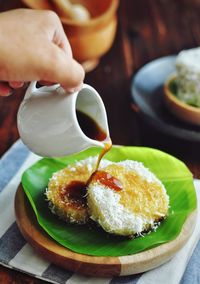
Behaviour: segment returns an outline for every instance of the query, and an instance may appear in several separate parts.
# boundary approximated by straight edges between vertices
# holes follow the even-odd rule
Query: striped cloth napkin
[[[100,278],[88,277],[76,274],[70,271],[60,268],[37,255],[31,247],[22,236],[19,231],[15,221],[14,208],[14,198],[16,190],[20,182],[21,176],[24,170],[40,158],[29,151],[19,139],[11,148],[0,160],[0,264],[10,268],[18,270],[33,276],[47,281],[53,283],[64,283],[71,284],[86,283],[107,284],[105,283],[118,284],[126,283],[139,284],[153,284],[157,283],[168,284],[175,284],[179,283],[184,284],[192,284],[199,283],[200,275],[200,242],[198,243],[200,236],[200,225],[196,226],[194,233],[188,242],[174,258],[165,264],[148,272],[135,275],[110,278]],[[200,205],[200,180],[195,180],[194,182],[198,198],[198,205]],[[198,212],[198,220],[200,220],[200,212]]]

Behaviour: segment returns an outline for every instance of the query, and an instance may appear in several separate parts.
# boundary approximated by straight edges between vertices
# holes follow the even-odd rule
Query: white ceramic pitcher
[[[95,89],[85,83],[80,91],[70,95],[66,93],[64,89],[59,85],[36,87],[36,82],[31,82],[27,90],[24,99],[20,105],[17,118],[19,134],[22,140],[31,151],[41,156],[55,157],[62,156],[78,152],[93,146],[97,146],[104,147],[104,144],[109,137],[109,132],[106,111],[102,99]],[[76,114],[76,110],[79,110],[93,118],[106,133],[107,137],[104,141],[98,141],[91,139],[85,135],[79,125]]]

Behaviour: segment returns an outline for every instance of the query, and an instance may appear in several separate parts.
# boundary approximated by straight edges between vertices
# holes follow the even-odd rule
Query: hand
[[[84,76],[84,71],[81,65],[73,59],[71,48],[58,16],[52,11],[45,11],[24,9],[11,10],[13,11],[4,12],[0,14],[0,80],[5,82],[0,82],[0,95],[8,95],[11,90],[23,86],[23,82],[34,81],[44,81],[54,83],[58,83],[69,92],[71,93],[80,88],[83,82]],[[4,83],[9,81],[9,85]]]

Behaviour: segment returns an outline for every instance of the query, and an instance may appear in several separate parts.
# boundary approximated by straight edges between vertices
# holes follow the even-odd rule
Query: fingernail
[[[0,96],[5,97],[7,97],[13,94],[13,93],[12,89],[11,91],[2,93],[0,91]]]
[[[81,90],[82,86],[82,85],[76,88],[68,89],[67,88],[67,93],[70,94],[72,94]]]
[[[75,89],[69,89],[65,91],[69,94],[71,94],[75,93]]]
[[[14,81],[10,81],[9,83],[10,87],[11,87],[15,89],[23,87],[24,83],[25,82]]]

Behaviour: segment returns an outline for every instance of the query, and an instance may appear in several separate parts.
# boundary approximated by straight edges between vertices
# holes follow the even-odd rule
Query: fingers
[[[4,96],[5,97],[11,95],[13,93],[13,89],[10,87],[9,86],[6,82],[0,82],[0,96]]]
[[[85,73],[82,67],[78,62],[73,59],[70,60],[64,57],[65,61],[59,62],[57,68],[58,68],[56,72],[57,80],[65,90],[66,90],[70,93],[72,93],[80,89],[83,83],[84,77],[85,77]]]
[[[14,81],[10,81],[9,84],[9,86],[15,89],[16,89],[20,88],[24,86],[24,82]]]
[[[58,73],[60,83],[63,88],[72,93],[80,89],[83,83],[84,77],[85,77],[85,73],[83,68],[76,60],[72,59],[70,60],[66,60],[64,65],[62,62],[63,69],[62,72]]]
[[[70,93],[71,93],[81,88],[84,79],[85,73],[83,67],[75,60],[69,56],[62,50],[57,46],[53,45],[52,48],[51,52],[49,53],[50,57],[46,57],[43,62],[42,66],[44,67],[40,69],[40,80],[59,83],[64,89]]]
[[[64,31],[61,23],[59,19],[59,24],[53,35],[52,42],[63,50],[68,56],[72,58],[73,57],[71,47]]]
[[[72,52],[71,47],[69,43],[68,39],[63,28],[61,21],[59,17],[55,12],[51,11],[45,11],[46,16],[45,19],[44,26],[45,24],[46,31],[48,35],[48,40],[56,45],[64,51],[68,56],[72,57]],[[43,12],[43,20],[44,18],[44,10]]]
[[[3,41],[1,45],[0,62],[0,76],[2,81],[10,83],[4,84],[3,82],[2,91],[0,88],[0,95],[5,96],[12,93],[13,89],[17,89],[23,87],[23,82],[36,81],[44,81],[52,83],[58,83],[69,92],[71,93],[80,88],[83,82],[85,74],[81,65],[73,59],[72,51],[68,40],[66,36],[61,23],[58,17],[55,13],[48,11],[43,12],[39,11],[19,10],[15,10],[15,12],[5,12],[6,14],[0,16],[0,28],[3,31],[8,29],[8,37],[2,37]],[[13,29],[13,24],[15,25],[15,29]],[[12,42],[16,42],[13,46]],[[12,49],[10,52],[10,45]]]
[[[24,86],[24,82],[18,82],[12,81],[10,82],[0,82],[0,96],[5,96],[3,97],[10,96],[12,93],[13,95],[14,89],[16,89],[20,88]]]

